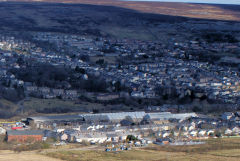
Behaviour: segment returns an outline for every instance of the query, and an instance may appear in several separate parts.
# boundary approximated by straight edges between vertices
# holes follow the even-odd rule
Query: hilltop
[[[164,15],[179,16],[206,19],[224,20],[233,21],[240,21],[240,6],[238,5],[224,5],[202,4],[183,3],[165,2],[139,2],[133,1],[107,0],[23,0],[21,1],[28,2],[42,2],[61,3],[65,3],[88,4],[97,5],[108,6],[112,6],[119,7],[136,10],[137,11],[147,13],[162,14]],[[16,1],[20,2],[18,0],[14,0],[12,1]]]

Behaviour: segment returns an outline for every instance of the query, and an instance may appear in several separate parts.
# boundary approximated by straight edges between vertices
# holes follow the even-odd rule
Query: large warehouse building
[[[198,116],[194,113],[187,113],[173,114],[169,112],[150,113],[146,113],[143,111],[139,111],[141,112],[129,112],[109,113],[88,114],[70,115],[63,115],[45,116],[41,116],[31,117],[27,118],[27,122],[32,123],[34,123],[39,129],[42,126],[46,127],[47,126],[57,125],[61,126],[66,125],[77,125],[87,123],[91,123],[104,124],[108,123],[109,124],[113,123],[118,123],[123,120],[128,119],[129,121],[129,119],[136,123],[140,123],[146,117],[152,120],[168,120],[173,119],[180,120],[184,120],[191,117],[196,117]]]

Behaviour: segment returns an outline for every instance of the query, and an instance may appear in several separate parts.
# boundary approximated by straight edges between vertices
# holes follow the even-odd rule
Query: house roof
[[[44,131],[40,130],[7,130],[7,134],[10,135],[43,135],[44,133]]]

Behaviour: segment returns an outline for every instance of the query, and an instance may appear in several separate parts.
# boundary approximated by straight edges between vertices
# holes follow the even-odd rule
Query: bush
[[[128,135],[127,138],[128,141],[136,141],[138,139],[136,137],[132,135]]]
[[[214,135],[217,137],[222,137],[222,134],[219,132],[218,132]]]
[[[238,42],[238,39],[231,34],[219,33],[213,32],[215,33],[207,33],[203,34],[203,38],[209,42],[209,43],[220,42],[225,42],[234,43]]]
[[[200,107],[196,106],[193,107],[193,112],[202,112],[202,109]]]

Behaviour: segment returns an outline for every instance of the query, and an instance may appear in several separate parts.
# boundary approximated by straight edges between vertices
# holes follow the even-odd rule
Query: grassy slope
[[[46,99],[30,98],[30,100],[24,102],[24,113],[27,114],[35,114],[38,109],[42,109],[46,108],[48,109],[55,108],[59,108],[72,109],[73,113],[75,110],[76,112],[81,111],[84,109],[92,110],[93,109],[103,110],[103,109],[108,111],[112,109],[112,108],[116,108],[119,106],[113,105],[108,105],[104,106],[103,104],[86,102],[82,102],[77,104],[73,101],[66,101],[58,99]],[[129,110],[130,108],[130,107],[123,105],[118,105],[122,108],[120,109]]]
[[[41,0],[41,2],[68,3],[72,3],[89,4],[98,5],[115,6],[132,9],[142,12],[168,15],[179,16],[198,18],[210,19],[227,20],[233,20],[240,21],[239,5],[221,5],[201,4],[179,3],[156,2],[135,2],[115,0]],[[23,0],[21,1],[31,2],[36,0]]]
[[[18,108],[18,106],[16,104],[4,99],[0,99],[0,118],[7,118],[13,116],[11,115],[15,115],[14,114]],[[0,120],[3,121],[5,120]]]
[[[0,107],[3,108],[8,108],[9,110],[13,110],[13,111],[17,109],[17,105],[5,99],[0,99]]]
[[[240,21],[240,13],[237,6],[236,10],[222,6],[174,3],[155,3],[133,2],[125,2],[113,0],[82,0],[68,1],[65,2],[80,4],[42,3],[27,3],[1,2],[0,5],[1,12],[0,17],[0,31],[22,31],[22,33],[32,31],[54,32],[65,33],[109,36],[117,38],[123,38],[145,40],[158,40],[165,41],[173,37],[171,34],[178,34],[174,37],[180,41],[183,39],[188,39],[192,34],[189,29],[191,25],[195,26],[198,30],[198,26],[215,30],[215,27],[224,30],[233,30],[238,27],[237,24],[227,23],[219,24],[215,21],[207,21],[203,19],[210,19],[231,20]],[[198,19],[202,17],[202,21]],[[209,27],[211,23],[213,27]],[[208,14],[202,14],[206,12]]]
[[[75,104],[73,103],[75,102],[69,101],[65,101],[58,99],[44,99],[32,98],[28,101],[26,101],[25,100],[24,105],[25,110],[34,110],[44,108],[53,108],[61,106],[68,107],[81,107],[81,105]]]
[[[148,25],[156,21],[181,21],[186,19],[181,18],[177,18],[173,16],[153,16],[146,14],[136,12],[132,10],[113,7],[100,6],[96,5],[80,5],[58,4],[49,4],[49,5],[38,3],[28,3],[24,4],[12,3],[0,3],[1,12],[0,19],[2,20],[0,23],[0,29],[9,31],[13,30],[18,31],[49,31],[69,33],[95,35],[94,31],[101,33],[103,35],[108,35],[119,38],[130,38],[146,40],[153,40],[164,37],[167,33],[161,33],[159,29],[153,26]]]
[[[179,3],[156,2],[132,2],[116,0],[40,0],[41,2],[68,3],[92,4],[97,5],[115,6],[132,9],[142,12],[153,13],[168,15],[179,16],[198,18],[210,19],[227,20],[233,20],[240,21],[239,14],[240,16],[239,10],[239,6],[237,5],[221,5],[201,4]],[[36,0],[34,0],[21,0],[27,2],[32,2]],[[19,0],[14,0],[17,1]]]
[[[94,104],[89,103],[91,104],[86,103],[80,104],[75,104],[75,102],[73,101],[66,101],[58,99],[44,99],[32,98],[29,100],[24,102],[24,110],[25,114],[31,114],[36,113],[37,110],[43,110],[45,108],[49,109],[58,108],[68,108],[74,110],[80,110],[84,108],[89,108],[91,107],[89,106]],[[102,105],[93,105],[95,106],[100,106]]]

